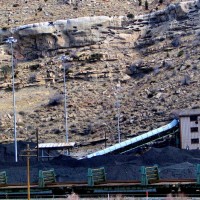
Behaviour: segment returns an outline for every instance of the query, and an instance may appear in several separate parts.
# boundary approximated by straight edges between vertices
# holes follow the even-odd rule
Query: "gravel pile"
[[[38,182],[38,174],[39,170],[48,170],[53,168],[56,172],[58,181],[87,181],[87,169],[92,168],[105,167],[106,172],[108,180],[140,180],[140,166],[150,166],[156,164],[159,166],[161,178],[196,178],[196,166],[200,161],[200,150],[183,150],[170,146],[162,148],[152,148],[144,153],[139,155],[134,152],[129,152],[128,154],[118,155],[110,155],[95,157],[90,159],[86,159],[78,160],[67,156],[61,155],[49,161],[43,161],[37,162],[37,158],[31,158],[31,182]],[[18,164],[14,162],[14,144],[9,144],[7,145],[1,145],[0,148],[1,157],[0,164],[0,171],[6,171],[8,176],[8,183],[26,183],[26,159],[20,156]],[[19,150],[25,149],[27,144],[19,141],[18,146]],[[33,144],[30,144],[31,148],[33,148],[37,145]]]

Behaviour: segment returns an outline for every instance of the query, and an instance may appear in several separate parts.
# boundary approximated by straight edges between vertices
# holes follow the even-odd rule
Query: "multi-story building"
[[[200,109],[189,109],[191,110],[186,110],[182,111],[179,113],[180,123],[180,138],[181,148],[184,149],[200,149]]]

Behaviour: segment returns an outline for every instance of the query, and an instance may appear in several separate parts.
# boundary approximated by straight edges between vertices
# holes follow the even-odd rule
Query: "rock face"
[[[0,32],[1,40],[10,35],[14,35],[18,39],[18,43],[17,48],[19,53],[28,59],[32,59],[43,56],[48,52],[56,51],[56,50],[65,48],[76,47],[81,47],[95,44],[104,40],[105,40],[107,33],[105,35],[104,31],[105,27],[121,27],[123,17],[115,17],[100,16],[96,17],[85,17],[74,19],[63,20],[59,20],[55,22],[48,22],[32,24],[21,26],[6,32],[2,31]]]
[[[21,61],[15,63],[16,99],[17,111],[22,117],[22,122],[18,126],[20,134],[24,136],[24,127],[28,130],[25,138],[35,138],[34,129],[39,128],[41,141],[62,142],[65,134],[63,102],[57,97],[63,96],[63,66],[66,70],[68,117],[68,121],[70,141],[76,141],[82,143],[94,140],[102,141],[102,138],[108,137],[108,145],[115,143],[118,139],[117,121],[120,120],[120,132],[122,140],[134,135],[151,130],[165,124],[176,115],[176,109],[199,108],[200,66],[199,58],[200,52],[200,27],[199,16],[200,4],[198,0],[169,5],[165,9],[133,17],[109,17],[105,16],[87,17],[32,24],[17,27],[12,29],[0,29],[0,41],[12,35],[17,38],[18,42],[14,44],[14,57]],[[2,59],[0,86],[2,92],[0,96],[0,113],[12,113],[12,79],[10,71],[10,50],[9,45],[0,45]],[[0,123],[1,132],[12,136],[12,121],[6,117]],[[62,63],[59,57],[63,54],[69,56],[68,60]],[[102,145],[91,147],[92,150],[102,148]],[[55,101],[56,105],[51,105],[50,101]],[[87,149],[87,153],[91,152]]]

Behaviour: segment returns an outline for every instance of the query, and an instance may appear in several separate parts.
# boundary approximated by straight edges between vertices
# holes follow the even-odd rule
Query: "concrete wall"
[[[184,117],[180,117],[180,121],[181,137],[181,148],[183,149],[187,149],[187,148],[191,149],[195,149],[200,148],[200,116],[197,117],[197,120],[193,121],[191,121],[190,116],[186,116]]]

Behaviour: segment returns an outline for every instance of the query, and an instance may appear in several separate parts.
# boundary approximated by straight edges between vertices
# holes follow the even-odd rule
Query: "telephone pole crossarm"
[[[38,155],[32,153],[38,151],[35,149],[30,149],[30,147],[28,143],[27,145],[27,149],[21,151],[26,154],[21,154],[20,156],[28,157],[27,158],[27,190],[28,200],[30,200],[30,157],[36,156]]]

